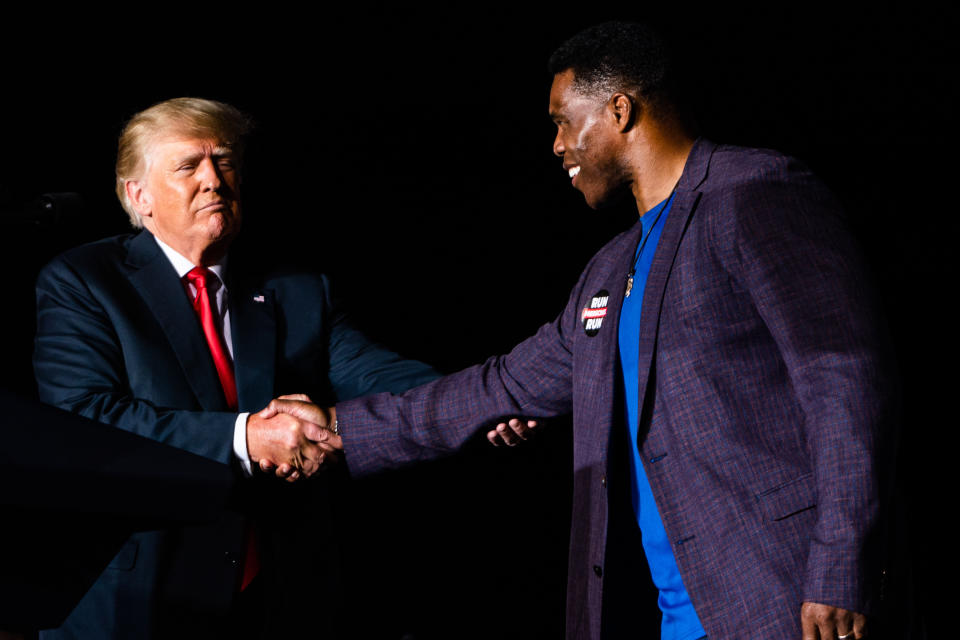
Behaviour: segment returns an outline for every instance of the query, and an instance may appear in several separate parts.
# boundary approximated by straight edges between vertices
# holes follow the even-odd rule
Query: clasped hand
[[[336,408],[322,408],[313,404],[308,396],[301,394],[279,396],[259,413],[250,415],[247,425],[247,440],[250,459],[266,472],[274,472],[277,476],[292,482],[302,477],[309,477],[325,464],[336,460],[343,447],[342,438],[331,430],[336,420]],[[512,419],[498,424],[487,435],[488,440],[496,446],[502,445],[513,446],[531,437],[539,423],[535,420]]]
[[[312,404],[308,396],[300,394],[279,397],[258,413],[250,415],[247,422],[247,437],[248,453],[252,462],[266,472],[272,472],[279,477],[291,482],[313,475],[326,463],[335,461],[343,448],[342,439],[331,430],[336,416],[335,409],[318,407]]]

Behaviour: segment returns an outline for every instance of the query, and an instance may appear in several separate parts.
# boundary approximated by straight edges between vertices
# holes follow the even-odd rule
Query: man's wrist
[[[333,432],[337,436],[341,435],[340,427],[335,404],[329,408],[329,422],[327,428]]]

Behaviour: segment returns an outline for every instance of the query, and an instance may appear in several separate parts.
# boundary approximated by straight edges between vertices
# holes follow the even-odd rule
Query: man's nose
[[[555,138],[553,145],[553,152],[557,157],[562,157],[565,151],[562,139],[559,131],[558,131]]]
[[[215,162],[210,158],[203,158],[198,169],[199,177],[201,181],[201,185],[205,190],[216,191],[221,187],[222,181],[219,170]]]

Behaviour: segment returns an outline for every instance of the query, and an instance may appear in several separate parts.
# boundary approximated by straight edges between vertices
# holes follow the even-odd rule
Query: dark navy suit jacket
[[[798,637],[801,602],[813,601],[869,613],[880,568],[872,554],[882,495],[882,446],[897,407],[894,382],[887,360],[885,334],[863,265],[834,198],[803,165],[775,152],[720,146],[698,139],[688,159],[646,284],[640,330],[641,452],[656,502],[689,594],[710,640],[746,637]],[[573,412],[574,488],[568,579],[567,634],[570,638],[600,638],[610,504],[611,439],[623,437],[618,387],[618,318],[641,227],[639,223],[604,247],[588,264],[560,316],[508,354],[397,396],[383,393],[337,405],[350,470],[359,473],[404,464],[454,449],[494,419],[513,415],[548,416]],[[587,332],[584,310],[608,294],[607,311],[599,330]],[[632,637],[638,629],[606,629]]]
[[[34,364],[42,401],[226,464],[233,464],[232,442],[236,415],[227,406],[201,327],[173,267],[148,232],[106,239],[68,251],[42,270],[37,283],[38,326]],[[364,338],[333,302],[326,278],[297,272],[258,276],[233,257],[226,271],[239,411],[258,411],[280,393],[307,393],[320,403],[380,391],[399,391],[437,376],[423,363],[406,360]],[[242,516],[225,513],[217,525],[135,534],[54,637],[111,638],[192,637],[219,630],[233,599],[243,541]]]

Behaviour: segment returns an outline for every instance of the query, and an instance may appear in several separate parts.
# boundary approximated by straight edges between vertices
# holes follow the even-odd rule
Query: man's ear
[[[641,110],[639,103],[626,93],[616,92],[609,100],[607,106],[609,112],[614,121],[617,128],[621,133],[625,132],[635,125],[639,119]]]
[[[143,181],[133,180],[127,180],[124,185],[127,198],[133,208],[142,218],[152,216],[153,199],[148,190],[144,188]]]

